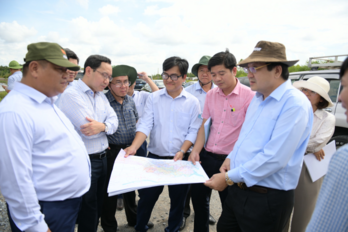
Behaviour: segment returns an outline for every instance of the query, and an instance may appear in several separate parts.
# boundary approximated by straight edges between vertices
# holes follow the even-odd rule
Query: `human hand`
[[[188,159],[189,162],[190,160],[193,164],[194,166],[198,160],[199,163],[200,161],[200,159],[199,152],[197,152],[193,150],[192,151]]]
[[[137,150],[138,149],[133,148],[135,147],[130,146],[124,149],[125,153],[126,151],[125,158],[126,158],[130,155],[135,155]]]
[[[52,231],[48,228],[47,232],[51,232]]]
[[[147,79],[151,79],[147,76],[147,73],[145,72],[139,72],[138,75],[139,78],[147,82],[149,80]]]
[[[224,173],[229,171],[230,169],[230,159],[228,158],[227,157],[221,166],[219,170],[221,173]]]
[[[320,151],[319,149],[319,151],[314,153],[314,154],[319,162],[320,161],[322,160],[320,159],[324,159],[325,153],[322,148]]]
[[[210,188],[215,190],[222,191],[228,186],[225,179],[225,173],[217,173],[219,174],[214,174],[209,180],[204,183],[204,185]]]
[[[176,153],[174,157],[174,161],[176,162],[178,160],[182,160],[184,155],[183,152],[180,151]]]
[[[104,123],[102,123],[88,117],[85,118],[90,122],[80,126],[81,130],[80,129],[81,133],[82,133],[87,136],[91,136],[100,133],[100,132],[105,130],[105,126]]]

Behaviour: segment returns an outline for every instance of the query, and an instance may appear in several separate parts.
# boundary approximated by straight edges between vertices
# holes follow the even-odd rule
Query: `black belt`
[[[89,157],[92,159],[101,159],[107,156],[106,155],[105,149],[104,151],[97,153],[89,154]]]
[[[109,144],[109,147],[112,149],[124,149],[130,146],[131,145],[126,144],[122,145],[124,144],[121,145],[111,144]]]
[[[174,159],[174,156],[159,156],[154,154],[150,152],[149,151],[149,156],[150,154],[154,156],[155,156],[159,159],[170,159],[170,160]],[[183,160],[182,158],[183,161],[186,157],[187,159],[189,155],[190,154],[186,152],[183,156]]]
[[[247,187],[245,183],[241,182],[236,184],[238,185],[237,186],[242,189],[245,190],[249,190],[259,193],[266,193],[271,190],[275,190],[277,189],[267,188],[269,187],[259,186],[255,185],[250,187]]]
[[[206,148],[202,148],[206,151],[207,154],[211,156],[217,160],[224,161],[228,155],[222,154],[218,154],[210,152],[206,150],[204,149]]]

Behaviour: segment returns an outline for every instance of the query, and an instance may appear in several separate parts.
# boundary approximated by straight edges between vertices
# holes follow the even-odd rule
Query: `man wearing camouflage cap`
[[[8,78],[8,86],[2,85],[2,86],[5,90],[7,93],[11,91],[13,89],[14,85],[16,82],[20,82],[22,78],[22,71],[21,73],[22,66],[16,61],[14,60],[9,63],[10,74],[11,74]]]
[[[74,231],[75,223],[83,194],[88,191],[90,184],[90,164],[88,154],[83,142],[70,121],[57,107],[54,103],[54,97],[63,92],[67,85],[67,69],[79,70],[79,66],[75,65],[67,60],[65,52],[58,44],[42,42],[28,45],[28,50],[23,68],[23,80],[15,85],[13,89],[0,104],[0,145],[1,149],[0,170],[0,185],[1,191],[8,205],[8,213],[12,231]]]
[[[135,104],[132,97],[127,94],[129,88],[135,81],[138,75],[135,68],[125,65],[118,65],[112,68],[112,80],[109,84],[109,91],[105,94],[111,106],[116,113],[119,119],[119,125],[115,133],[107,136],[109,144],[110,150],[107,151],[107,185],[108,185],[115,160],[120,150],[130,146],[135,136],[136,130],[136,123],[139,118]],[[117,230],[117,221],[115,217],[117,201],[117,196],[113,196],[109,197],[105,187],[103,209],[101,219],[101,224],[105,232],[113,232]],[[136,195],[134,190],[133,191],[123,194],[123,198],[125,205],[125,211],[129,227],[130,226],[135,226],[137,218],[137,207],[135,199]],[[153,227],[152,222],[147,226]],[[144,73],[142,74],[148,76]]]
[[[228,187],[228,195],[224,203],[222,214],[217,225],[217,231],[282,231],[290,217],[294,202],[294,191],[299,180],[303,159],[312,128],[313,116],[311,105],[305,95],[293,87],[290,80],[288,80],[289,74],[288,67],[294,65],[298,60],[289,61],[286,57],[285,46],[280,43],[264,41],[259,41],[250,56],[242,61],[238,65],[244,67],[250,82],[250,86],[256,93],[247,110],[246,117],[236,144],[220,168],[220,173],[215,175],[206,182],[207,186],[220,191]]]

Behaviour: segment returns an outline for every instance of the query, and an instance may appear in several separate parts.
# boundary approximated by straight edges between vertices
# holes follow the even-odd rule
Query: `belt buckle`
[[[238,187],[244,190],[246,189],[246,187],[245,183],[241,182],[237,183]]]
[[[106,154],[105,151],[101,153],[100,154],[99,159],[101,159],[105,156],[102,156]]]

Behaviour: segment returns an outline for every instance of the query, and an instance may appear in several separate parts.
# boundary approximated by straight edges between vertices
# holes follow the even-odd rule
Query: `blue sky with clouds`
[[[281,42],[286,46],[288,59],[300,59],[300,64],[305,64],[309,57],[328,55],[348,54],[348,34],[346,30],[348,26],[348,1],[344,0],[325,1],[321,0],[297,0],[289,1],[267,0],[261,1],[199,0],[101,0],[97,1],[87,0],[78,0],[22,1],[16,0],[8,1],[0,0],[0,65],[7,65],[13,59],[23,62],[26,51],[26,46],[30,43],[43,41],[56,42],[75,51],[80,58],[81,67],[87,57],[92,54],[100,54],[109,57],[114,65],[125,64],[133,66],[139,71],[146,71],[150,74],[160,73],[163,62],[165,58],[176,55],[188,59],[191,68],[203,55],[213,55],[228,48],[236,56],[237,60],[244,59],[251,53],[258,40],[265,40]]]

